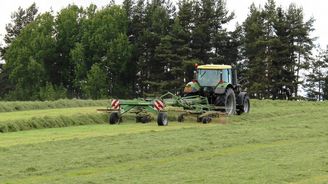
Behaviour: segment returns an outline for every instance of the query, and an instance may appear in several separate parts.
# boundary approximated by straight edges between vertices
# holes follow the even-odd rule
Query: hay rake
[[[197,122],[210,123],[212,116],[218,116],[226,114],[219,111],[225,107],[221,107],[215,106],[209,103],[207,98],[198,95],[192,96],[180,97],[169,92],[158,98],[148,99],[138,98],[140,99],[124,100],[114,99],[110,100],[110,106],[105,109],[97,109],[98,112],[105,112],[110,114],[108,120],[110,124],[118,124],[122,122],[122,118],[126,113],[130,112],[136,114],[136,121],[144,123],[151,121],[151,117],[150,113],[157,114],[157,124],[160,126],[168,126],[167,106],[176,107],[181,107],[173,111],[179,113],[178,118],[178,122],[183,122],[186,115],[193,115],[197,116]]]

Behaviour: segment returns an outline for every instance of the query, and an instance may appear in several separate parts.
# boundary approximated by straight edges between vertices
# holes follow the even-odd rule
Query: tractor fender
[[[248,95],[247,92],[240,92],[237,97],[236,101],[236,105],[239,106],[243,105],[243,101],[246,95],[247,96]]]
[[[222,84],[217,85],[214,91],[215,94],[220,95],[225,94],[227,89],[229,88],[233,88],[234,87],[230,84],[226,83]]]

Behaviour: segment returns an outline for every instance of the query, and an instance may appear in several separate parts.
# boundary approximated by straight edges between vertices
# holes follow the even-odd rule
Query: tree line
[[[167,91],[179,92],[186,82],[193,78],[194,64],[229,64],[238,68],[240,81],[253,98],[291,99],[298,96],[299,87],[303,85],[309,98],[326,99],[328,90],[326,86],[328,79],[325,71],[327,60],[327,51],[321,51],[314,55],[314,39],[310,35],[313,30],[314,19],[305,20],[302,8],[292,4],[286,9],[276,5],[275,0],[268,0],[263,7],[252,4],[246,20],[231,31],[226,27],[234,17],[234,13],[228,10],[224,0],[179,0],[176,5],[168,0],[154,0],[150,2],[143,0],[125,0],[121,6],[111,3],[101,9],[92,4],[86,8],[70,5],[56,13],[52,12],[39,13],[37,5],[33,4],[26,9],[20,8],[12,14],[12,20],[6,27],[7,33],[4,39],[5,45],[1,47],[1,57],[6,63],[0,66],[0,98],[8,100],[52,100],[62,98],[91,98],[95,99],[111,97],[127,98],[159,95]]]

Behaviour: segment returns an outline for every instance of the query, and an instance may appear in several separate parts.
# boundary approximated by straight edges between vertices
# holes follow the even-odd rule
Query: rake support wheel
[[[109,119],[109,124],[113,125],[114,124],[118,124],[120,121],[120,117],[118,112],[112,112],[111,114],[110,112]]]
[[[158,126],[167,126],[168,124],[168,119],[167,114],[163,112],[159,112],[157,119]]]

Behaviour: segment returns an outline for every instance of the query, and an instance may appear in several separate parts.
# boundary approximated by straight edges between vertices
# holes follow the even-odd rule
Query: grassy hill
[[[0,183],[149,183],[265,183],[328,183],[328,103],[300,102],[268,101],[252,101],[252,110],[250,114],[222,119],[214,119],[212,123],[206,125],[197,123],[193,119],[189,119],[184,123],[170,122],[169,127],[158,127],[155,122],[148,124],[137,124],[132,121],[126,121],[120,125],[91,125],[24,131],[0,134]]]

